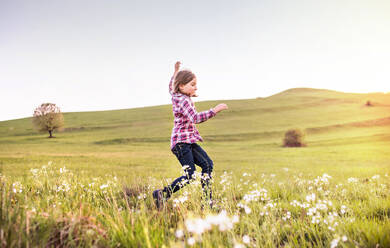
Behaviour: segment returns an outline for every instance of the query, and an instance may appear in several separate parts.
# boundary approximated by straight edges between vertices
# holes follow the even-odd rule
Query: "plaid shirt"
[[[203,122],[210,118],[215,116],[216,114],[212,109],[198,113],[195,108],[194,104],[189,96],[179,93],[174,93],[172,83],[173,85],[173,78],[172,76],[169,86],[169,91],[172,97],[173,112],[174,118],[174,126],[172,130],[171,141],[171,148],[172,150],[177,143],[194,143],[198,141],[203,141],[203,140],[198,131],[195,124]]]

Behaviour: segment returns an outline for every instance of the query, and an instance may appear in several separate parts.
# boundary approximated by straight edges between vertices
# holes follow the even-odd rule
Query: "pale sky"
[[[303,87],[328,89],[349,92],[390,92],[390,0],[329,0],[325,1],[301,0],[235,0],[208,1],[164,0],[111,1],[107,0],[0,0],[0,121],[31,116],[35,108],[42,103],[50,102],[55,103],[65,112],[122,109],[171,103],[168,91],[168,83],[173,71],[175,61],[180,60],[185,68],[191,69],[198,78],[198,97],[195,101],[254,98],[268,96],[290,88]]]

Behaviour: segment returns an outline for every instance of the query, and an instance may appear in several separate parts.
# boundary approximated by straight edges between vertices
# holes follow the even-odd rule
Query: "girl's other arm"
[[[219,104],[215,107],[213,109],[214,112],[217,113],[224,110],[228,109],[228,106],[226,104],[222,103],[223,104]]]
[[[196,123],[201,123],[215,116],[216,114],[216,112],[212,109],[198,113],[194,107],[191,104],[188,99],[185,99],[180,103],[182,112],[183,115],[188,117],[191,121],[192,122],[198,124]]]

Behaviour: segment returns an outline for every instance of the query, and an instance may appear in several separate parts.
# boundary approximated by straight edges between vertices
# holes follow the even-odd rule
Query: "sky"
[[[48,102],[57,104],[63,112],[74,112],[123,109],[167,104],[171,103],[168,86],[176,61],[181,61],[183,68],[192,70],[197,77],[198,97],[193,101],[244,99],[269,96],[291,88],[304,87],[361,93],[372,92],[390,92],[390,0],[330,0],[324,1],[302,0],[220,0],[216,1],[158,0],[65,0],[0,0],[0,121],[29,117],[40,104]]]

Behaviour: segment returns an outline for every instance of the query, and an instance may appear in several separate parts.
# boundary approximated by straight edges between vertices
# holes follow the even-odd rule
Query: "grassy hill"
[[[197,126],[205,141],[204,146],[221,170],[242,166],[267,170],[275,164],[289,166],[306,166],[318,165],[324,169],[342,163],[358,166],[374,165],[371,169],[375,170],[389,165],[390,157],[385,151],[390,147],[390,95],[381,93],[361,94],[344,93],[330,90],[303,88],[294,88],[265,98],[223,101],[229,105],[229,110],[221,113],[212,119]],[[24,174],[25,169],[45,163],[49,160],[70,166],[92,170],[96,173],[104,173],[98,169],[109,167],[116,171],[150,167],[166,176],[168,170],[177,168],[177,161],[169,149],[170,136],[173,120],[171,105],[109,111],[64,113],[65,131],[55,134],[56,138],[46,139],[47,133],[38,133],[32,129],[31,118],[0,122],[0,160],[4,173]],[[300,128],[305,131],[308,147],[299,149],[280,148],[284,132],[291,128]],[[196,102],[197,111],[202,111],[214,106],[221,101]],[[372,107],[364,106],[367,100],[371,100]]]
[[[33,130],[30,118],[0,122],[0,228],[5,236],[0,240],[5,246],[42,247],[50,246],[69,247],[184,247],[187,243],[191,245],[189,237],[195,237],[200,247],[232,247],[247,238],[250,242],[246,247],[329,247],[337,244],[341,247],[390,247],[390,213],[390,94],[352,94],[333,91],[301,88],[288,90],[266,98],[226,101],[230,109],[197,126],[205,141],[202,146],[214,161],[213,190],[216,207],[212,209],[204,208],[200,183],[193,183],[177,193],[166,204],[162,211],[157,211],[151,195],[154,190],[168,184],[181,173],[181,166],[170,150],[170,136],[173,119],[170,105],[112,111],[65,113],[66,129],[50,140],[47,133],[39,134]],[[302,128],[306,133],[306,148],[285,148],[281,146],[284,133],[291,128]],[[202,234],[195,234],[191,222],[198,217],[203,221],[224,218],[223,226],[231,226],[232,229],[221,231],[221,227],[213,227]],[[196,102],[198,112],[216,105],[219,101]],[[369,107],[364,104],[369,100],[374,105]],[[233,216],[240,219],[233,224]]]

